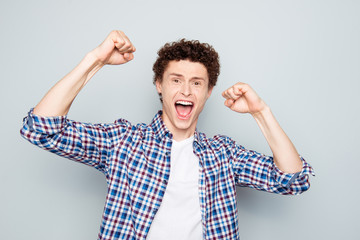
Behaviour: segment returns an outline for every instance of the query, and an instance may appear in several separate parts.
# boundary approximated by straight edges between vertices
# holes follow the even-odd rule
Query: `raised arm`
[[[270,109],[266,104],[247,83],[237,83],[222,93],[223,97],[226,98],[225,105],[235,112],[244,113],[249,113],[253,116],[265,137],[273,153],[274,162],[280,170],[286,173],[294,173],[302,171],[302,162],[296,149],[275,118]]]
[[[107,64],[112,65],[117,65],[126,63],[134,58],[135,47],[124,33],[120,31],[112,31],[103,42],[96,48],[88,53],[76,67],[69,73],[52,87],[34,109],[33,113],[37,115],[46,117],[51,116],[63,116],[67,114],[75,97],[97,71]]]

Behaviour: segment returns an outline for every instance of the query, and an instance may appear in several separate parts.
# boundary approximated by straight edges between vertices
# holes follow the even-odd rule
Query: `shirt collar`
[[[163,139],[164,137],[168,137],[172,139],[172,135],[164,123],[162,117],[162,111],[160,110],[155,116],[152,121],[151,126],[154,132],[155,136],[159,139]]]
[[[203,148],[205,143],[206,137],[207,136],[203,133],[197,131],[197,130],[196,128],[194,135],[194,142],[195,142],[202,148]]]

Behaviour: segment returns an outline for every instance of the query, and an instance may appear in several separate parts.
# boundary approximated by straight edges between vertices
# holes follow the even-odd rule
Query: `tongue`
[[[191,112],[192,106],[176,105],[176,110],[177,112],[180,116],[185,117]]]

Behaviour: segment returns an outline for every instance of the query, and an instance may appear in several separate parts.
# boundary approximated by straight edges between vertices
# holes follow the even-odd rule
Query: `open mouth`
[[[180,101],[176,101],[175,106],[176,111],[179,118],[183,119],[187,119],[190,115],[192,111],[193,107],[193,103],[189,101],[179,100]]]

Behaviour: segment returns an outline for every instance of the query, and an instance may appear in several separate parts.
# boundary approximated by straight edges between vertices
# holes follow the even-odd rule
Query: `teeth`
[[[176,104],[186,105],[190,105],[190,106],[194,104],[192,102],[182,101],[177,101]]]

